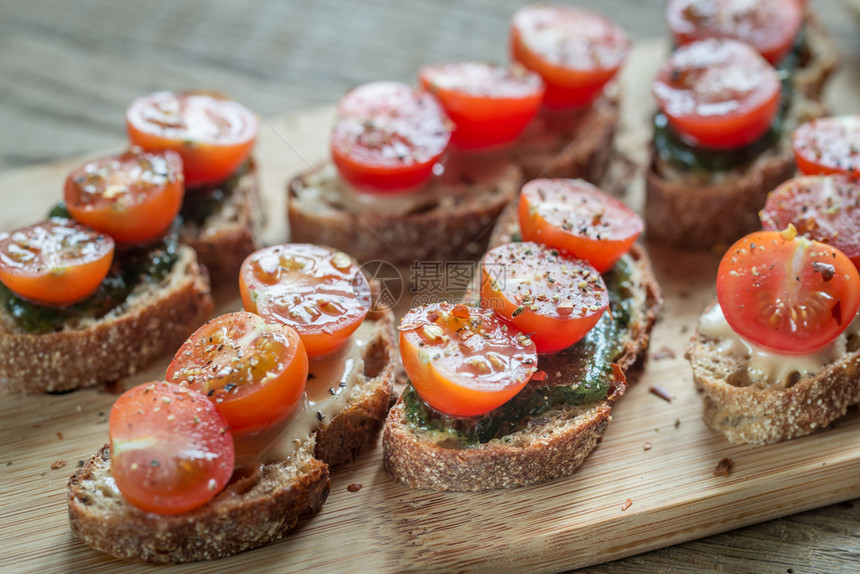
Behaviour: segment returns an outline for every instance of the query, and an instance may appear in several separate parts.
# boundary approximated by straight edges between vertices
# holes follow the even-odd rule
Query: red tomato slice
[[[113,260],[114,241],[109,237],[68,219],[52,218],[46,221],[7,233],[0,233],[0,281],[20,297],[45,305],[62,307],[85,299],[97,289],[109,271]]]
[[[136,99],[128,108],[126,116],[127,132],[132,143],[152,152],[168,150],[174,150],[182,156],[186,186],[190,188],[223,181],[235,172],[250,155],[259,130],[259,123],[255,114],[246,107],[219,94],[207,92],[190,91],[186,92],[158,92]]]
[[[166,378],[171,381],[184,384],[211,398],[234,432],[262,429],[288,416],[304,393],[308,372],[308,356],[296,331],[285,325],[268,323],[259,316],[245,312],[235,312],[212,319],[197,330],[179,349],[168,368]]]
[[[724,256],[718,269],[717,297],[725,318],[736,333],[757,344],[784,353],[810,353],[830,343],[851,323],[860,307],[860,277],[856,268],[846,256],[833,247],[786,232],[760,231],[749,235],[736,242]]]
[[[378,193],[409,191],[420,185],[431,177],[434,165],[439,161],[449,142],[452,132],[441,107],[430,94],[418,92],[406,84],[395,82],[375,82],[360,86],[347,93],[339,104],[337,118],[331,134],[331,152],[333,160],[343,178],[361,190]]]
[[[400,329],[400,350],[405,371],[416,390],[425,402],[441,412],[456,416],[473,416],[483,414],[505,403],[523,388],[537,368],[537,358],[534,343],[526,336],[502,322],[491,310],[441,302],[410,310],[402,319]]]
[[[582,9],[561,5],[537,4],[520,8],[512,18],[510,44],[512,59],[540,75],[546,84],[544,104],[552,109],[569,108],[587,105],[599,96],[605,86],[616,74],[628,55],[631,45],[630,40],[621,28],[602,15]]]
[[[751,45],[771,64],[776,64],[790,51],[800,31],[803,15],[803,5],[797,0],[669,0],[666,10],[666,20],[676,44],[683,45],[707,38],[724,38],[735,39]]]
[[[527,183],[522,189],[519,206],[519,219],[522,239],[543,244],[566,252],[574,257],[586,260],[600,273],[609,270],[622,255],[627,252],[644,229],[642,219],[621,201],[606,194],[593,185],[582,180],[550,179],[538,179]]]
[[[226,422],[209,399],[180,385],[164,382],[154,382],[132,387],[116,400],[110,414],[111,474],[125,499],[139,509],[160,514],[178,514],[201,506],[218,494],[230,480],[234,465],[233,441]]]
[[[464,149],[479,149],[510,143],[520,135],[539,110],[544,92],[543,82],[539,76],[516,64],[506,68],[485,63],[468,62],[427,66],[421,69],[419,76],[422,87],[438,98],[448,116],[456,127],[451,137],[452,144]]]
[[[763,228],[767,230],[782,230],[792,223],[801,235],[835,247],[847,256],[860,269],[860,183],[841,176],[830,176],[813,176],[797,177],[782,184],[770,193],[760,215]]]
[[[666,115],[672,128],[695,144],[715,148],[737,148],[752,143],[764,135],[778,112],[781,88],[779,75],[757,52],[747,45],[733,40],[704,40],[677,49],[659,71],[653,85],[653,92],[661,109]]]
[[[506,243],[489,251],[483,259],[481,290],[482,306],[493,310],[519,330],[531,336],[539,353],[552,353],[569,347],[586,335],[600,318],[609,302],[607,289],[599,273],[588,262],[559,255],[557,250],[548,248],[536,243]]]
[[[119,243],[134,243],[151,241],[162,237],[180,210],[184,193],[182,161],[178,154],[169,150],[159,153],[147,153],[138,148],[133,148],[121,154],[103,157],[86,163],[71,172],[65,182],[64,197],[67,209],[76,220],[112,237]]]
[[[860,178],[860,115],[848,115],[844,116],[823,118],[806,123],[796,129],[792,135],[792,143],[799,172],[809,175],[839,173],[854,178]]]
[[[240,270],[240,291],[245,309],[253,313],[258,313],[264,318],[291,326],[298,332],[310,357],[318,357],[333,353],[345,345],[354,331],[359,327],[371,306],[370,289],[366,279],[353,259],[345,253],[321,246],[306,244],[286,244],[258,250],[247,257]]]

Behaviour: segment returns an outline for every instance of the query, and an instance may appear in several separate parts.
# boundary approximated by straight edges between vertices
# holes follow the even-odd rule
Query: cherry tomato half
[[[134,243],[151,241],[162,237],[180,210],[184,193],[181,157],[177,153],[169,150],[155,153],[144,152],[139,148],[133,148],[121,154],[103,157],[86,163],[71,172],[65,181],[64,198],[67,209],[76,220],[112,237],[119,243]]]
[[[249,255],[242,264],[239,277],[240,291],[245,309],[269,320],[287,324],[298,332],[310,357],[320,357],[334,352],[347,343],[351,334],[359,327],[371,306],[370,289],[367,280],[354,260],[345,253],[326,247],[308,244],[287,244],[261,249]]]
[[[478,149],[510,143],[520,135],[539,110],[544,92],[543,82],[539,76],[516,64],[506,68],[485,63],[467,62],[427,66],[421,69],[419,76],[422,87],[438,98],[448,116],[456,127],[451,137],[451,144],[464,149]]]
[[[246,107],[219,94],[200,91],[153,93],[135,100],[127,110],[126,118],[127,132],[132,143],[152,152],[172,149],[182,156],[186,186],[189,188],[225,180],[238,169],[251,153],[259,128],[259,123],[255,114]]]
[[[567,348],[581,339],[598,321],[609,303],[608,292],[600,274],[585,261],[560,255],[557,250],[548,248],[536,243],[506,243],[489,251],[483,259],[481,290],[482,306],[495,310],[501,317],[532,338],[539,353],[551,353]]]
[[[234,466],[233,440],[226,422],[209,399],[196,392],[173,383],[155,382],[133,387],[120,396],[111,409],[109,427],[111,450],[111,474],[125,499],[139,509],[160,514],[175,514],[189,511],[206,503],[219,493],[230,480]]]
[[[297,333],[286,325],[269,323],[259,316],[245,312],[234,312],[217,317],[207,322],[188,338],[176,354],[168,368],[166,378],[170,381],[183,384],[211,398],[233,431],[258,430],[284,419],[293,409],[304,392],[308,371],[308,356]]]
[[[660,69],[653,85],[653,91],[660,107],[667,117],[672,128],[695,144],[715,148],[737,148],[752,143],[764,135],[778,112],[781,88],[779,75],[757,52],[747,45],[734,40],[702,40],[677,49]]]
[[[769,194],[760,216],[763,228],[767,230],[782,230],[792,223],[799,234],[832,246],[839,249],[860,269],[860,183],[838,175],[828,176],[807,176],[794,178],[782,184]]]
[[[860,114],[843,116],[822,118],[804,124],[792,133],[792,143],[799,172],[809,175],[839,173],[854,178],[860,178]]]
[[[343,178],[361,190],[379,193],[408,191],[417,187],[430,178],[434,167],[447,147],[451,136],[451,128],[439,103],[429,94],[417,91],[405,84],[396,82],[375,82],[360,86],[348,92],[340,102],[331,136],[331,152],[333,160]]]
[[[109,236],[104,235],[71,220],[60,218],[52,218],[46,221],[7,233],[0,233],[0,281],[20,297],[45,305],[61,307],[83,300],[97,289],[109,271],[113,260],[114,242]]]
[[[524,7],[516,12],[511,20],[510,45],[512,59],[540,75],[546,85],[544,104],[548,107],[556,109],[577,107],[587,105],[599,96],[605,86],[616,74],[629,53],[631,42],[622,29],[604,16],[584,9],[552,4],[537,4]]]
[[[456,416],[471,416],[483,414],[505,403],[522,389],[536,370],[537,358],[534,343],[526,336],[506,324],[490,310],[441,302],[410,310],[402,319],[400,329],[400,347],[403,366],[411,382],[424,401],[441,412]]]
[[[610,269],[621,256],[628,251],[644,228],[643,220],[621,201],[606,194],[595,186],[583,180],[549,179],[539,179],[528,182],[522,189],[519,206],[519,221],[523,240],[537,242],[566,252],[574,257],[587,260],[600,274]]]
[[[851,323],[860,307],[860,277],[856,268],[846,256],[833,247],[790,233],[791,228],[783,232],[765,231],[753,233],[736,242],[723,257],[718,270],[717,297],[726,319],[736,333],[757,344],[786,353],[810,353],[830,343]]]
[[[798,35],[802,23],[803,7],[799,0],[686,0],[669,0],[666,10],[666,21],[677,45],[685,45],[695,41],[710,38],[727,38],[739,40],[751,45],[771,64],[777,64],[791,49]]]

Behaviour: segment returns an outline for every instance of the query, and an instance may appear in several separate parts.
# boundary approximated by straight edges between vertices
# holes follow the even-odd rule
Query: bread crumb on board
[[[66,462],[62,460],[58,460],[51,464],[50,468],[53,470],[59,469],[65,466],[66,466]]]
[[[719,476],[728,477],[732,469],[733,465],[733,461],[727,457],[720,460],[714,470],[713,473],[714,476]]]
[[[667,402],[672,402],[672,397],[668,390],[663,387],[659,385],[654,385],[649,388],[649,392],[666,401]]]
[[[633,502],[632,500],[628,498],[623,504],[621,507],[621,510],[624,511],[628,509],[632,504]]]
[[[357,492],[361,489],[363,485],[359,483],[352,483],[347,486],[347,490],[350,492]]]

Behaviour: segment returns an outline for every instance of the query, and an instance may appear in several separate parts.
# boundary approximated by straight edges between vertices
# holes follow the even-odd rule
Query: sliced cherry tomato
[[[176,354],[167,370],[167,379],[173,382],[185,384],[211,398],[233,431],[259,430],[283,419],[289,415],[304,392],[308,373],[308,358],[304,346],[295,330],[283,324],[269,323],[259,316],[245,312],[234,312],[211,319],[188,338]]]
[[[607,289],[600,274],[586,261],[560,255],[557,250],[548,248],[536,243],[525,242],[504,244],[489,251],[483,259],[481,290],[482,306],[492,309],[519,330],[531,336],[539,353],[550,353],[569,347],[581,339],[598,321],[609,303]]]
[[[860,114],[823,118],[806,123],[796,129],[792,135],[792,143],[799,172],[809,175],[839,173],[854,178],[860,178]]]
[[[402,319],[400,329],[400,345],[402,362],[407,375],[422,399],[435,409],[454,416],[471,416],[483,414],[505,403],[522,389],[537,369],[537,357],[534,344],[529,337],[507,325],[490,310],[441,302],[410,310]]]
[[[621,201],[606,194],[595,186],[583,180],[551,179],[539,179],[528,182],[522,189],[519,206],[519,218],[522,240],[540,243],[566,252],[574,257],[587,260],[600,274],[610,269],[621,256],[628,251],[645,227],[641,218]]]
[[[792,227],[785,231],[762,231],[751,234],[736,242],[724,256],[718,269],[717,298],[727,321],[735,332],[756,344],[785,353],[810,353],[830,343],[851,323],[860,307],[860,277],[856,268],[846,256],[833,247],[798,236]]]
[[[589,104],[600,95],[604,87],[616,74],[629,53],[631,42],[622,29],[604,16],[584,9],[561,5],[537,4],[520,8],[512,18],[510,44],[512,59],[540,75],[546,84],[544,103],[547,107],[556,109],[577,107]]]
[[[347,343],[351,334],[359,327],[371,306],[370,289],[367,280],[354,260],[345,253],[321,246],[306,244],[286,244],[258,250],[247,257],[240,270],[240,291],[245,309],[269,320],[287,324],[298,332],[310,357],[320,357],[338,350]]]
[[[669,0],[666,10],[666,20],[677,45],[685,45],[695,41],[710,38],[724,38],[735,39],[751,45],[771,64],[776,64],[790,51],[799,33],[803,16],[803,5],[797,0]]]
[[[347,93],[340,102],[331,137],[331,152],[333,160],[343,178],[361,190],[379,193],[410,191],[428,180],[449,142],[451,135],[451,128],[440,105],[431,95],[417,91],[405,84],[396,82],[375,82],[360,86]]]
[[[186,186],[190,188],[205,184],[223,181],[236,171],[250,155],[259,130],[259,123],[255,114],[246,107],[219,94],[208,92],[165,92],[151,94],[135,100],[127,110],[126,119],[127,130],[131,142],[149,151],[176,150],[182,157]]]
[[[860,183],[838,175],[797,177],[782,184],[769,194],[760,216],[763,228],[767,230],[783,230],[791,223],[801,235],[838,248],[860,269]]]
[[[69,219],[52,218],[46,221],[7,233],[0,233],[0,281],[20,297],[45,305],[62,307],[83,300],[97,289],[109,271],[113,260],[114,240]]]
[[[65,183],[64,198],[68,210],[75,219],[103,233],[110,235],[117,243],[134,243],[151,241],[162,237],[180,210],[184,193],[181,157],[177,153],[169,150],[158,153],[143,152],[140,148],[133,148],[121,154],[103,157],[86,163],[71,172]]]
[[[234,466],[233,440],[224,418],[205,396],[176,384],[164,382],[152,382],[131,388],[118,398],[111,410],[109,426],[111,450],[111,474],[125,499],[139,509],[160,514],[175,514],[189,511],[208,502],[226,486],[231,477]]]
[[[423,88],[429,91],[439,99],[446,113],[456,127],[451,137],[451,144],[464,149],[478,149],[510,143],[520,135],[539,110],[544,92],[543,82],[539,76],[516,64],[506,68],[485,63],[467,62],[427,66],[421,69],[419,76]]]
[[[734,40],[702,40],[677,49],[660,69],[653,85],[653,91],[660,107],[667,117],[672,128],[694,144],[715,148],[735,148],[753,143],[766,133],[778,111],[781,88],[779,75],[757,52],[747,45]]]

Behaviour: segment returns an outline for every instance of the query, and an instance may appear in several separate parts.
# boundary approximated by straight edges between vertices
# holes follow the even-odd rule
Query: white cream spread
[[[785,388],[791,385],[796,379],[795,374],[802,376],[812,376],[822,371],[824,367],[845,357],[848,353],[847,345],[849,336],[857,336],[860,331],[860,312],[854,319],[847,329],[828,345],[810,354],[784,354],[763,348],[745,339],[732,330],[725,318],[719,303],[715,303],[699,318],[699,333],[717,342],[718,351],[747,361],[746,368],[750,381],[754,384]]]

